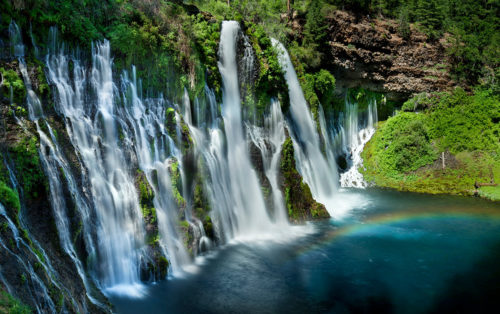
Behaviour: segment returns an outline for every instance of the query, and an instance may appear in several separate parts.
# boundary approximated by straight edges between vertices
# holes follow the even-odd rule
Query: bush
[[[2,92],[6,97],[10,97],[10,90],[12,87],[13,97],[13,101],[18,105],[24,102],[26,95],[26,89],[23,81],[16,71],[11,69],[7,70],[2,67],[0,70],[1,75],[3,80],[0,86]]]
[[[389,119],[385,125],[380,129],[380,135],[376,137],[377,142],[375,144],[378,163],[382,171],[405,173],[416,170],[421,167],[433,162],[437,157],[430,143],[428,131],[424,123],[424,119],[421,115],[409,113],[402,113]]]
[[[455,91],[449,94],[441,94],[440,97],[435,98],[436,103],[429,111],[429,133],[432,138],[437,140],[437,143],[440,150],[448,150],[454,153],[465,151],[471,152],[476,150],[493,151],[500,152],[500,143],[498,139],[500,138],[500,96],[494,95],[488,90],[479,90],[473,95],[469,95],[463,90],[458,87]]]

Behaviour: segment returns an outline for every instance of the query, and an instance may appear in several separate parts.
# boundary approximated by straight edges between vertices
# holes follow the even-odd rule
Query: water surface
[[[432,313],[455,312],[468,313],[495,312],[500,304],[500,204],[474,198],[424,195],[377,190],[366,190],[361,192],[347,191],[339,197],[349,200],[353,208],[341,218],[310,224],[308,234],[275,241],[235,241],[198,260],[198,271],[181,278],[176,278],[145,287],[145,296],[135,299],[114,297],[111,301],[118,313],[363,313],[371,312],[398,313]],[[308,228],[298,228],[298,234]]]

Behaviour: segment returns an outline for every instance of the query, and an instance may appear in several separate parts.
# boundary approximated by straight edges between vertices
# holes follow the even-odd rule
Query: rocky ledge
[[[399,25],[397,20],[365,16],[361,17],[349,12],[338,10],[334,10],[326,17],[328,46],[324,52],[322,66],[329,69],[335,75],[337,91],[341,92],[345,88],[363,87],[370,90],[385,93],[389,99],[396,100],[406,99],[409,95],[416,93],[448,90],[456,84],[449,75],[450,62],[446,54],[447,40],[446,35],[438,41],[431,41],[413,25],[410,25],[411,32],[408,38],[403,38],[398,32]],[[290,18],[289,23],[295,35],[301,37],[304,29],[305,19],[295,13]]]

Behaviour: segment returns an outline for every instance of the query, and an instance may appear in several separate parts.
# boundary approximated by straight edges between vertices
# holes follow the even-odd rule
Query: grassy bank
[[[378,186],[393,188],[400,190],[435,194],[440,193],[467,195],[478,195],[494,200],[500,200],[500,99],[498,95],[489,90],[478,90],[473,94],[469,95],[461,89],[457,89],[451,93],[439,93],[431,95],[417,95],[404,104],[401,111],[384,122],[380,122],[376,133],[366,146],[362,154],[364,165],[361,170],[366,180]],[[498,184],[489,186],[484,184]]]

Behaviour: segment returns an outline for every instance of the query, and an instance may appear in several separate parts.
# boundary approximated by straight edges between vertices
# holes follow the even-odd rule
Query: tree
[[[406,39],[410,38],[411,32],[409,21],[409,11],[407,6],[403,6],[400,10],[399,17],[398,34],[399,32],[400,36]]]
[[[418,20],[423,27],[424,32],[429,36],[429,39],[433,40],[437,39],[440,35],[443,27],[444,15],[441,9],[436,0],[418,0],[417,5],[417,16]]]

